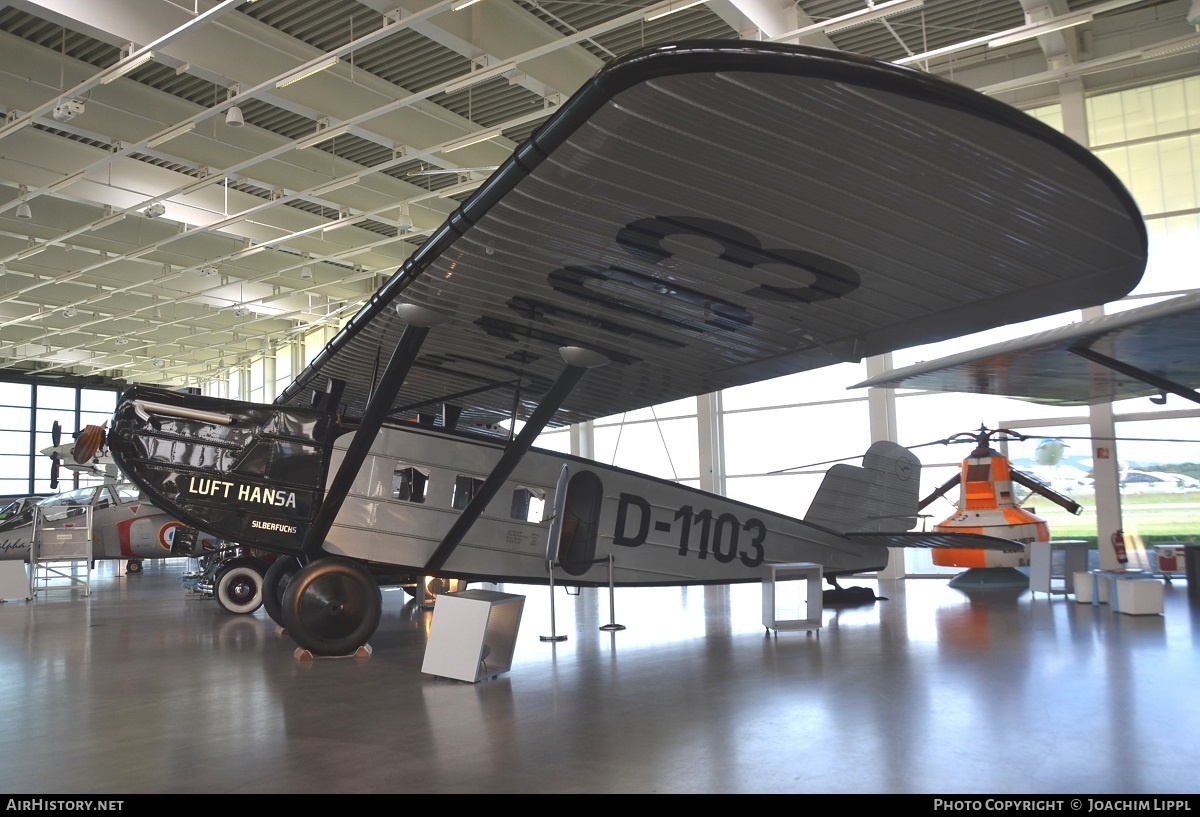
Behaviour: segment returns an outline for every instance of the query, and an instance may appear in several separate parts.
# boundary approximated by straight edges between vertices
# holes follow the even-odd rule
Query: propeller
[[[91,462],[105,442],[107,420],[101,426],[88,425],[79,433],[71,452],[75,462],[80,465],[85,465]]]
[[[61,458],[56,450],[51,455],[50,489],[53,490],[57,489],[59,482],[59,476],[61,465]],[[57,448],[61,443],[62,426],[58,421],[53,421],[51,432],[52,440],[52,447]]]

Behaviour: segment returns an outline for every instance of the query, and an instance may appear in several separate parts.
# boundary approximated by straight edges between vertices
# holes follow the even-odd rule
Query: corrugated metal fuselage
[[[793,518],[671,482],[579,458],[536,449],[529,452],[447,560],[442,574],[537,582],[547,581],[547,540],[556,502],[555,487],[564,464],[569,471],[562,540],[555,577],[558,583],[607,584],[610,555],[615,582],[624,586],[759,581],[767,563],[811,561],[823,563],[826,573],[852,573],[883,568],[887,562],[886,547],[856,542]],[[410,426],[381,430],[328,535],[326,552],[421,570],[503,451],[500,445],[460,438]],[[335,445],[330,474],[340,466],[348,436]]]

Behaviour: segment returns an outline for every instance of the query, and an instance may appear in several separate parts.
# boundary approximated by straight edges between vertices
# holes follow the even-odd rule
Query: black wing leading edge
[[[454,403],[476,421],[528,415],[562,368],[558,347],[577,346],[603,354],[612,364],[592,371],[566,397],[550,425],[570,423],[1114,300],[1137,285],[1146,263],[1146,233],[1139,211],[1115,175],[1077,143],[1001,102],[926,74],[834,50],[723,40],[685,43],[635,52],[609,64],[573,96],[394,274],[277,401],[306,407],[331,378],[346,382],[339,403],[347,418],[359,417],[405,325],[395,306],[413,303],[449,319],[427,337],[389,411],[394,419]]]

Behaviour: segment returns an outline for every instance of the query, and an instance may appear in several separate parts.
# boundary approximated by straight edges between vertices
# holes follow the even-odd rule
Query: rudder
[[[862,467],[839,463],[829,469],[803,520],[840,532],[905,532],[916,526],[920,481],[920,462],[910,451],[893,442],[881,441],[872,444],[864,455]]]

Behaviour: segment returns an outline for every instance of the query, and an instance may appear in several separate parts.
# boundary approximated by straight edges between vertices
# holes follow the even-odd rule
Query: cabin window
[[[522,486],[518,486],[513,493],[510,516],[513,519],[536,523],[540,523],[544,517],[545,494],[543,490]]]
[[[454,489],[452,500],[452,507],[457,510],[461,510],[465,508],[470,501],[483,485],[483,480],[464,475],[458,475],[455,480]]]
[[[392,498],[407,502],[424,503],[427,495],[429,474],[428,470],[398,462],[393,473],[391,494]]]

